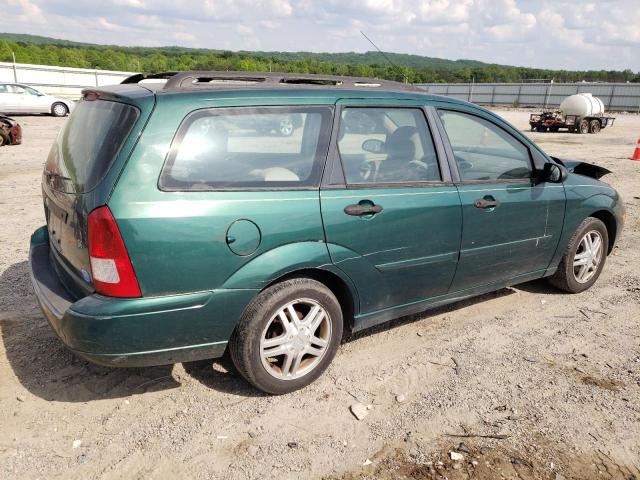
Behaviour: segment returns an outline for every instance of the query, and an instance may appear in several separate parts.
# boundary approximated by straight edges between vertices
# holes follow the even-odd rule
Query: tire
[[[62,117],[66,116],[69,112],[68,107],[63,103],[57,102],[52,105],[51,110],[51,115],[55,117]]]
[[[4,133],[0,132],[0,147],[6,145],[10,145],[11,143],[11,142],[8,136],[7,137]]]
[[[342,337],[343,319],[341,307],[335,296],[323,283],[307,278],[294,278],[274,285],[261,292],[246,308],[229,341],[229,350],[233,363],[242,376],[252,385],[265,392],[277,395],[288,393],[309,385],[321,375],[334,357]],[[319,324],[311,332],[308,322]],[[293,321],[290,307],[294,309],[297,319]],[[316,350],[313,354],[307,353],[310,349]],[[314,312],[320,313],[312,318]]]
[[[284,118],[279,122],[278,127],[278,131],[281,136],[288,137],[292,135],[295,129],[292,120],[288,118]]]
[[[603,222],[593,217],[587,217],[580,225],[573,235],[555,273],[547,279],[553,286],[570,293],[579,293],[591,287],[597,280],[600,275],[605,264],[609,245],[608,232]],[[595,258],[585,252],[585,246],[584,241],[588,234],[591,238],[592,245],[594,237],[600,237],[600,247],[596,253],[597,267],[588,259]],[[576,266],[574,262],[583,260],[589,271],[581,279],[582,266]]]
[[[600,132],[601,128],[600,121],[596,119],[595,119],[590,122],[589,127],[589,133],[594,134],[596,134]]]
[[[577,129],[577,133],[584,134],[588,133],[589,131],[589,122],[585,119],[584,119],[580,121],[580,122]]]

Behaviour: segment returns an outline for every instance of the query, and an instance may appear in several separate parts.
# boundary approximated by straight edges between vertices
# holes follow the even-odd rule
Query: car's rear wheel
[[[608,232],[603,222],[595,217],[588,217],[580,225],[572,237],[555,274],[549,278],[549,282],[558,288],[571,293],[579,293],[591,287],[597,280],[604,266],[609,245]]]
[[[597,120],[593,120],[590,122],[589,131],[590,133],[595,134],[599,133],[601,128],[600,122]]]
[[[333,358],[342,337],[343,323],[341,307],[334,294],[322,283],[306,278],[295,278],[273,285],[259,294],[245,310],[230,340],[229,349],[233,363],[246,380],[259,389],[272,394],[288,393],[309,385],[321,375]]]
[[[68,113],[68,107],[64,104],[59,102],[52,105],[51,114],[56,117],[63,117],[67,115]]]
[[[7,136],[2,132],[0,132],[0,146],[8,145],[11,143],[9,137]]]

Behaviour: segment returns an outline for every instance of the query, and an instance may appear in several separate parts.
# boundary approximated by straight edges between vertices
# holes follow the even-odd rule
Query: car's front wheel
[[[68,113],[68,107],[64,104],[59,102],[52,105],[51,114],[56,117],[63,117],[67,115]]]
[[[247,307],[235,329],[229,344],[229,351],[234,364],[246,380],[259,389],[272,394],[288,393],[309,385],[321,375],[333,358],[342,338],[343,322],[341,307],[334,294],[322,283],[306,278],[294,278],[274,285],[261,292]]]
[[[548,279],[550,283],[560,289],[572,293],[579,293],[591,287],[596,281],[601,273],[605,263],[609,245],[608,232],[603,222],[595,217],[588,217],[580,225],[572,237],[555,274]]]

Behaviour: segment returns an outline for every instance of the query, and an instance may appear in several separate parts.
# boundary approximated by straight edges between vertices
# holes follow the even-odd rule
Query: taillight
[[[88,217],[88,243],[93,282],[97,292],[107,296],[132,298],[142,296],[135,273],[117,225],[110,209],[105,205],[92,211]]]

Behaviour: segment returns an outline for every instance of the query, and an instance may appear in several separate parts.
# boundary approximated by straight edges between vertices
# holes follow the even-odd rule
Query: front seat
[[[409,181],[409,162],[415,160],[416,148],[413,137],[418,133],[416,127],[404,126],[399,128],[390,135],[386,142],[387,158],[380,163],[375,181],[381,183],[390,182],[398,182]]]

